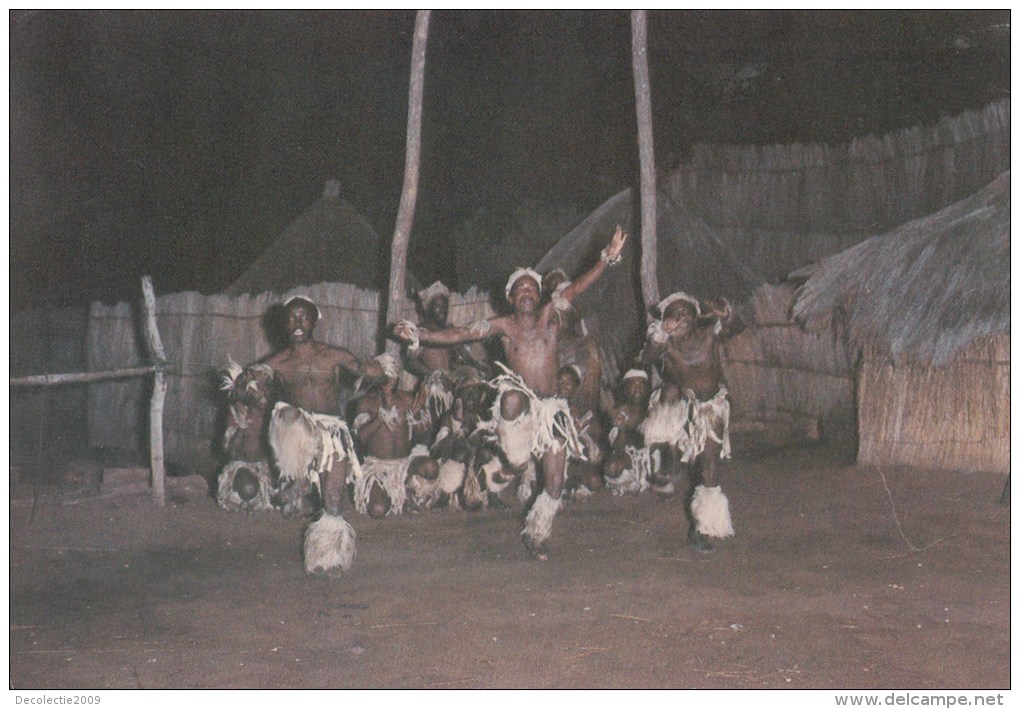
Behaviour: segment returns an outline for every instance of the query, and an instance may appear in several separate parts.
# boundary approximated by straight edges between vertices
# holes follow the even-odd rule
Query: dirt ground
[[[1003,476],[857,467],[836,452],[818,447],[729,462],[723,475],[738,535],[706,558],[683,544],[687,524],[679,497],[615,497],[605,492],[567,504],[556,520],[550,561],[531,561],[518,539],[521,510],[439,511],[374,520],[356,514],[349,518],[359,533],[357,563],[343,580],[306,577],[299,558],[303,523],[272,513],[250,514],[221,512],[198,476],[174,479],[166,508],[156,509],[145,495],[74,497],[53,488],[13,489],[10,511],[10,685],[14,688],[904,688],[1008,688],[1010,680],[1010,506],[997,504]]]

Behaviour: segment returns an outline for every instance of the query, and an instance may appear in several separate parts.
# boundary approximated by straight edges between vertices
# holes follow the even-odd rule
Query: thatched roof
[[[884,135],[862,138],[846,145],[714,146],[696,151],[696,159],[660,182],[657,198],[658,284],[662,296],[680,289],[702,299],[724,296],[736,304],[743,303],[760,284],[782,282],[791,271],[864,241],[871,235],[942,208],[979,189],[1008,166],[1010,106],[1006,100],[979,111]],[[543,273],[559,266],[574,278],[594,261],[618,222],[632,235],[622,265],[606,274],[577,303],[587,322],[598,330],[604,348],[623,358],[633,354],[644,330],[644,317],[638,267],[640,231],[632,192],[627,190],[614,195],[551,248],[535,267]]]
[[[897,363],[909,362],[939,366],[950,363],[958,353],[977,342],[1010,330],[1010,175],[1008,170],[979,192],[940,211],[879,235],[793,274],[795,278],[808,276],[794,305],[794,316],[809,329],[819,329],[834,324],[847,332],[853,344],[873,346]]]
[[[330,180],[325,187],[322,197],[296,218],[283,231],[224,292],[228,295],[252,294],[269,291],[281,293],[292,288],[320,283],[345,283],[369,290],[380,290],[386,288],[388,276],[385,266],[388,255],[388,247],[376,231],[355,207],[339,196],[339,183]],[[408,283],[417,282],[408,274]]]

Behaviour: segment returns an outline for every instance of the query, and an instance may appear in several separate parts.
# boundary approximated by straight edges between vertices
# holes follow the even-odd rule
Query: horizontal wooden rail
[[[12,378],[9,381],[10,386],[22,386],[53,385],[79,383],[87,383],[141,376],[152,373],[169,371],[174,368],[167,364],[159,364],[140,367],[127,368],[83,373],[60,373],[36,375]]]

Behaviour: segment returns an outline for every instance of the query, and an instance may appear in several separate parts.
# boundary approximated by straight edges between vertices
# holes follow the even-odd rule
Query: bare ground
[[[730,462],[723,473],[738,535],[706,558],[683,544],[687,523],[680,498],[595,496],[569,502],[556,520],[550,561],[532,561],[519,541],[521,510],[441,511],[376,520],[354,514],[350,519],[359,533],[357,563],[344,579],[305,577],[299,556],[303,523],[274,514],[231,514],[219,510],[198,476],[172,480],[167,507],[157,510],[145,496],[71,498],[52,489],[12,497],[10,512],[10,686],[17,688],[156,688],[305,687],[468,688],[552,687],[779,688],[1007,688],[1010,681],[1010,507],[997,504],[1003,476],[858,467],[824,448]]]

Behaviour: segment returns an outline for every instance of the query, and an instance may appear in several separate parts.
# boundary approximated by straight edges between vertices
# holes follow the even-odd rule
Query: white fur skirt
[[[722,387],[712,399],[702,402],[687,393],[678,401],[661,403],[656,395],[650,404],[647,418],[642,423],[640,429],[649,448],[655,444],[663,443],[677,448],[681,454],[681,462],[690,462],[703,452],[709,438],[721,445],[720,458],[729,458],[731,454],[729,431],[730,406],[726,387]]]
[[[497,389],[497,396],[491,412],[500,446],[512,466],[521,468],[533,457],[538,458],[548,451],[566,448],[569,456],[582,460],[586,459],[580,439],[566,400],[558,397],[541,398],[515,373],[503,367],[504,373],[489,383]],[[514,390],[525,395],[529,404],[529,411],[512,420],[504,419],[501,414],[501,401],[503,394]]]
[[[269,427],[269,441],[279,469],[281,484],[294,480],[306,479],[313,484],[319,485],[319,475],[329,471],[335,463],[347,460],[352,464],[349,479],[356,481],[362,476],[361,466],[355,452],[353,439],[345,421],[339,417],[313,413],[279,401],[273,409]]]

